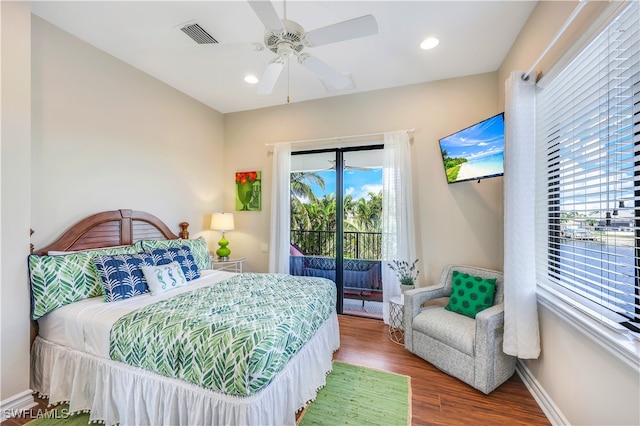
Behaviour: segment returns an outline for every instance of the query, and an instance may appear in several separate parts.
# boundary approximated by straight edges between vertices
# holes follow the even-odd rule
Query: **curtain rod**
[[[273,146],[279,144],[288,143],[292,144],[305,143],[315,142],[330,141],[337,141],[345,139],[361,138],[366,137],[377,136],[381,136],[389,132],[376,132],[378,133],[373,133],[354,135],[341,136],[329,137],[313,139],[301,140],[285,142],[269,143],[265,143],[265,146]],[[398,130],[396,131],[411,133],[415,132],[415,128],[411,129],[406,129]]]
[[[590,0],[579,0],[579,3],[567,20],[560,29],[542,53],[536,60],[526,73],[522,75],[522,79],[526,81],[534,69],[558,40],[564,32],[573,21],[583,8]]]

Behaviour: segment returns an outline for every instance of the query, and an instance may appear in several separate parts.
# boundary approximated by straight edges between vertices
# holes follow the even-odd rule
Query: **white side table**
[[[389,298],[389,337],[392,342],[404,345],[404,298],[402,295]]]
[[[224,270],[230,272],[243,273],[243,263],[247,258],[232,258],[223,261],[218,259],[216,256],[211,256],[211,268],[214,270]]]

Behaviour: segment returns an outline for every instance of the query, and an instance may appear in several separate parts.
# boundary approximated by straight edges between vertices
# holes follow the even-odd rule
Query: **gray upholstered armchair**
[[[504,321],[503,289],[504,291],[503,273],[485,269],[460,265],[447,265],[443,269],[440,279],[436,285],[407,291],[404,295],[405,348],[431,363],[437,368],[487,394],[511,377],[515,370],[515,358],[504,353],[502,349]],[[444,309],[451,292],[453,270],[484,278],[497,278],[494,305],[478,313],[475,319]]]

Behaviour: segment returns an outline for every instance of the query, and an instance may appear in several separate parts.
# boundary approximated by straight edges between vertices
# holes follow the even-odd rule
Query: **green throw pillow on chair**
[[[473,318],[481,311],[492,306],[494,301],[496,278],[481,278],[457,271],[453,271],[452,276],[452,287],[449,301],[445,308],[447,310]]]

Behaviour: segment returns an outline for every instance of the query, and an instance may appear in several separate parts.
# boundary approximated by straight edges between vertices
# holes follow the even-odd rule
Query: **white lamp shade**
[[[211,219],[211,223],[210,227],[212,230],[227,231],[234,229],[234,218],[233,214],[229,213],[213,213]]]

